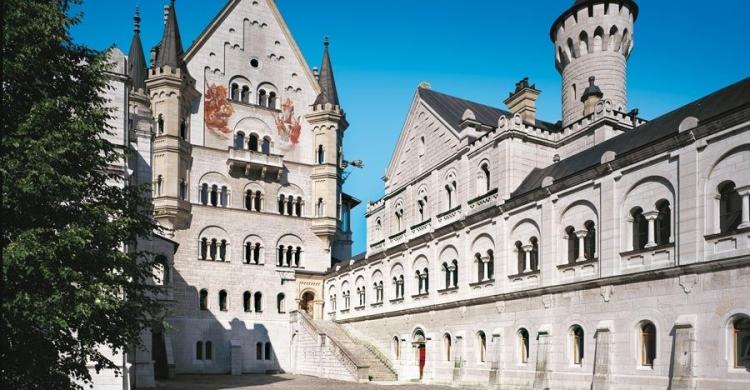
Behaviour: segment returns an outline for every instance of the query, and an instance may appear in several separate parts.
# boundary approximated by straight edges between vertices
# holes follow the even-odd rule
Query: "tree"
[[[150,255],[137,251],[137,238],[149,238],[156,227],[148,212],[148,202],[142,196],[142,189],[128,186],[112,168],[122,164],[128,156],[104,138],[110,131],[106,124],[110,114],[102,94],[107,86],[107,56],[73,42],[68,29],[80,21],[80,16],[71,14],[70,4],[79,4],[80,0],[4,0],[3,4],[2,91],[2,134],[0,140],[0,183],[2,190],[0,225],[2,318],[0,322],[0,378],[4,389],[75,389],[92,380],[86,363],[94,363],[97,369],[117,367],[102,354],[103,349],[124,350],[138,342],[139,331],[157,319],[161,310],[154,298],[156,290],[152,283],[154,263]]]

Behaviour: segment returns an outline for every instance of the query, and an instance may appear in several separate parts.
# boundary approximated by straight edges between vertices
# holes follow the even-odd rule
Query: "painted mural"
[[[279,135],[283,140],[292,144],[293,146],[299,143],[299,139],[301,132],[300,116],[295,117],[294,104],[288,97],[281,105],[281,112],[276,117],[276,125]]]
[[[234,110],[227,98],[227,88],[222,85],[210,84],[205,94],[205,124],[207,128],[211,130],[217,135],[223,138],[227,138],[232,131],[228,126],[229,122]]]

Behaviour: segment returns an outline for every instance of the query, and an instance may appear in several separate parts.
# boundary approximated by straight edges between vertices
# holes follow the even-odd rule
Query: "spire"
[[[136,91],[140,89],[145,91],[146,87],[145,81],[146,77],[146,65],[140,35],[140,19],[139,9],[136,7],[134,18],[134,33],[129,52],[129,65],[128,74],[132,80],[131,88]]]
[[[171,0],[163,35],[157,53],[155,66],[160,67],[167,65],[176,68],[182,65],[181,55],[183,54],[183,49],[174,6],[175,0]]]
[[[329,103],[335,106],[339,104],[332,66],[328,50],[329,42],[328,36],[324,40],[324,50],[321,68],[319,73],[318,80],[321,89],[320,93],[313,104],[318,105]]]

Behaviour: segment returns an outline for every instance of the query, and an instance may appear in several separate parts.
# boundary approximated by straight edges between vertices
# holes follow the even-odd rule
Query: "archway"
[[[305,311],[309,316],[313,317],[313,311],[314,307],[313,302],[315,298],[315,294],[311,291],[307,291],[302,294],[299,305],[300,310]]]
[[[414,333],[413,337],[412,344],[416,351],[416,358],[418,362],[419,368],[419,380],[423,379],[424,373],[424,368],[426,364],[426,338],[424,333],[421,329],[417,329]]]

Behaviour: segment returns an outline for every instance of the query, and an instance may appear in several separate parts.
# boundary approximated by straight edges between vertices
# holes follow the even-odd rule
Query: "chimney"
[[[602,91],[599,87],[595,85],[595,77],[591,76],[589,79],[589,85],[584,91],[581,97],[581,100],[584,104],[584,110],[583,115],[588,116],[594,113],[597,103],[602,99],[603,95]]]
[[[523,121],[531,124],[535,124],[536,107],[535,103],[541,91],[537,90],[534,85],[529,85],[528,76],[517,83],[515,90],[504,102],[512,114],[518,114],[522,117]]]

